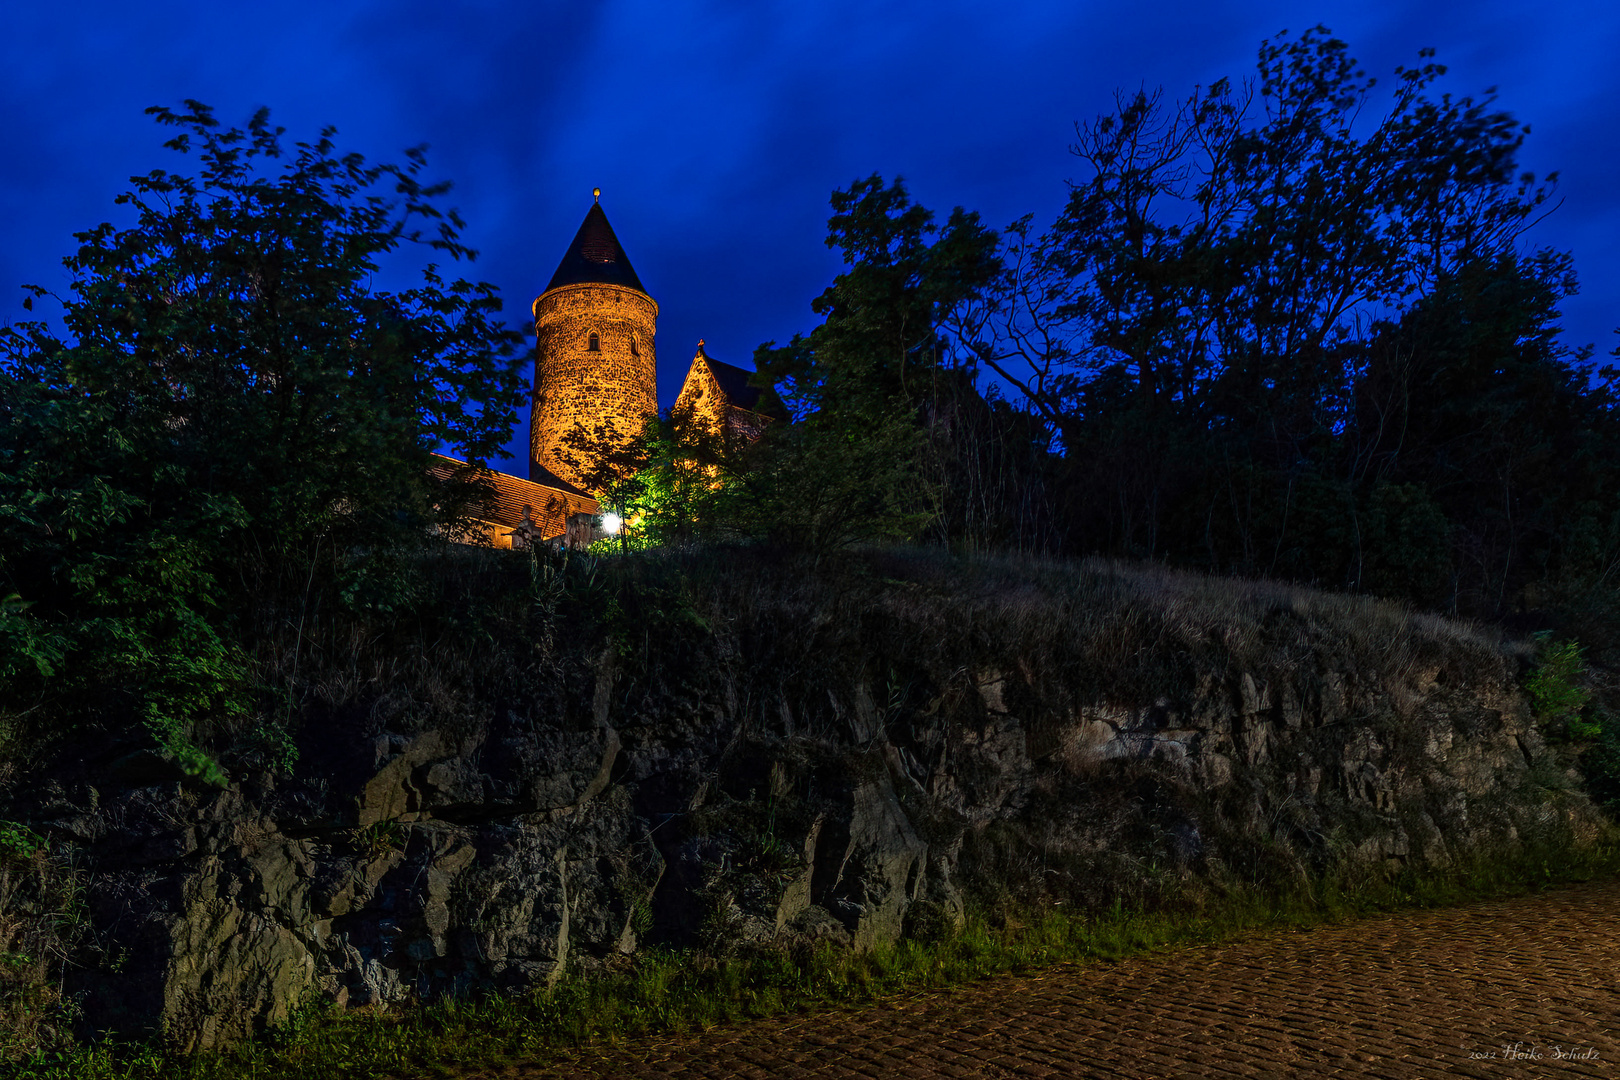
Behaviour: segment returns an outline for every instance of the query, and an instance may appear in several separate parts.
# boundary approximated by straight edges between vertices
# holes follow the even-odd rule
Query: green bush
[[[1580,758],[1580,765],[1589,797],[1613,815],[1620,811],[1620,718],[1606,711],[1597,711],[1595,724],[1596,728],[1592,744],[1583,751]]]
[[[1591,739],[1602,730],[1598,724],[1581,719],[1580,714],[1591,699],[1592,692],[1585,682],[1587,671],[1582,647],[1573,640],[1554,644],[1549,634],[1543,632],[1536,635],[1539,662],[1524,684],[1532,699],[1538,720],[1547,725],[1551,733],[1573,740]]]
[[[521,393],[519,335],[502,327],[493,286],[443,279],[430,264],[416,288],[389,294],[371,288],[380,259],[417,240],[451,259],[471,258],[456,215],[435,205],[448,186],[423,184],[418,150],[402,165],[374,165],[336,150],[330,132],[290,147],[262,109],[243,129],[223,128],[205,105],[188,101],[183,111],[149,110],[173,135],[164,146],[198,160],[195,175],[157,169],[119,197],[135,223],[122,231],[107,223],[76,235],[78,250],[64,261],[74,280],[57,322],[27,321],[0,329],[0,719],[13,758],[95,719],[121,738],[146,739],[194,778],[223,782],[217,735],[238,736],[261,697],[297,695],[299,667],[323,618],[338,610],[383,620],[410,612],[421,593],[411,556],[460,526],[479,483],[475,465],[453,484],[435,485],[427,471],[436,445],[477,464],[505,443]],[[286,740],[259,723],[257,759],[287,763]],[[256,661],[277,676],[268,690],[253,678]],[[50,295],[34,287],[26,306]]]
[[[0,854],[7,858],[25,861],[30,860],[47,848],[46,841],[26,826],[11,821],[0,821]]]

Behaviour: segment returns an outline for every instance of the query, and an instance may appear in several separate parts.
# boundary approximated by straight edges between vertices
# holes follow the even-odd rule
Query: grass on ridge
[[[829,945],[794,952],[770,949],[722,959],[689,952],[649,952],[599,977],[566,979],[553,988],[515,996],[493,995],[385,1010],[340,1011],[312,1003],[285,1026],[225,1052],[180,1056],[147,1044],[113,1044],[59,1051],[15,1063],[6,1075],[35,1080],[145,1080],[162,1077],[208,1080],[276,1080],[302,1078],[452,1077],[597,1041],[616,1041],[654,1033],[700,1031],[719,1024],[829,1007],[862,1005],[890,997],[1063,962],[1119,958],[1158,948],[1222,942],[1255,931],[1302,927],[1384,911],[1439,906],[1537,891],[1550,886],[1620,876],[1620,848],[1607,844],[1572,857],[1568,852],[1537,854],[1470,867],[1446,876],[1399,874],[1381,881],[1323,882],[1283,896],[1234,891],[1200,906],[1151,912],[1118,909],[1091,915],[1054,908],[992,923],[972,918],[960,931],[936,942],[907,941],[861,954]]]

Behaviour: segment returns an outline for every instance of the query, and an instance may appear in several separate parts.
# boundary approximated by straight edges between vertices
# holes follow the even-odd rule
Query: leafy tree
[[[824,321],[807,336],[796,335],[786,347],[768,343],[756,350],[755,362],[763,381],[795,418],[822,411],[853,415],[885,411],[897,400],[916,401],[926,397],[938,372],[953,361],[940,328],[999,271],[996,234],[982,224],[978,215],[956,207],[943,229],[933,224],[934,214],[912,201],[902,179],[887,184],[876,173],[832,194],[826,246],[839,250],[847,268],[810,306]]]
[[[164,146],[199,160],[195,176],[159,170],[137,178],[118,202],[132,209],[135,224],[80,232],[59,333],[41,321],[7,328],[0,370],[0,594],[13,596],[0,616],[0,712],[56,719],[97,707],[141,718],[174,750],[199,719],[244,708],[244,657],[253,650],[290,653],[292,669],[314,619],[387,559],[461,523],[482,463],[506,440],[520,394],[516,335],[498,324],[500,302],[491,285],[445,280],[429,265],[417,287],[389,294],[370,285],[384,258],[417,241],[454,260],[474,256],[458,239],[459,217],[436,207],[447,186],[422,182],[423,151],[409,150],[405,165],[375,165],[336,149],[331,130],[289,147],[261,109],[244,129],[222,128],[205,105],[187,101],[185,111],[148,110],[175,134]],[[474,463],[460,483],[436,490],[427,473],[437,444]]]
[[[931,212],[912,201],[901,179],[888,184],[875,174],[833,193],[827,245],[840,251],[847,268],[811,305],[824,322],[783,346],[765,343],[754,354],[761,383],[793,423],[770,428],[744,485],[755,529],[825,551],[857,540],[916,536],[932,521],[948,533],[948,522],[964,516],[953,511],[951,479],[980,462],[965,444],[947,437],[955,414],[976,404],[980,420],[989,415],[975,386],[972,355],[957,351],[943,329],[999,274],[998,237],[974,214],[957,207],[940,228]]]
[[[1557,304],[1575,288],[1568,257],[1542,253],[1528,257],[1505,254],[1448,271],[1399,321],[1380,324],[1356,383],[1354,419],[1343,439],[1353,477],[1417,486],[1449,525],[1431,541],[1449,554],[1456,602],[1471,611],[1500,612],[1525,599],[1525,589],[1597,574],[1620,557],[1612,507],[1620,494],[1620,427],[1614,407],[1613,376],[1592,371],[1584,355],[1559,342]]]
[[[728,430],[713,431],[684,411],[671,410],[647,420],[640,431],[627,437],[608,425],[576,423],[561,439],[558,454],[605,511],[619,517],[621,524],[617,539],[598,543],[621,550],[685,543],[701,537],[736,536],[745,531],[732,503],[738,475],[744,468],[749,441]]]
[[[1524,683],[1534,704],[1537,719],[1543,723],[1560,722],[1567,724],[1578,723],[1578,716],[1594,695],[1585,683],[1587,671],[1582,647],[1575,641],[1554,642],[1550,634],[1543,632],[1535,635],[1538,650],[1538,663]],[[1586,736],[1596,733],[1582,729],[1579,734]]]
[[[580,421],[564,433],[558,447],[558,455],[579,480],[581,487],[595,497],[602,508],[620,519],[619,535],[615,543],[625,552],[630,546],[628,522],[641,515],[646,496],[653,444],[657,436],[656,421],[650,419],[642,431],[626,435],[610,424],[600,423],[591,428]]]
[[[619,550],[686,543],[696,540],[757,541],[819,557],[862,540],[905,538],[915,534],[924,516],[904,482],[913,480],[919,444],[915,428],[907,423],[881,423],[840,439],[815,415],[755,442],[723,425],[717,430],[691,415],[673,411],[650,420],[634,438],[625,439],[606,429],[591,430],[579,425],[564,438],[562,455],[578,468],[604,508],[618,515],[624,523],[617,538],[599,543]]]
[[[1012,224],[996,252],[1001,272],[947,313],[945,329],[984,369],[1018,391],[1064,454],[1063,527],[1070,549],[1165,557],[1222,571],[1269,574],[1394,594],[1483,614],[1509,609],[1581,565],[1585,580],[1601,580],[1615,562],[1615,434],[1612,388],[1557,342],[1557,303],[1575,288],[1567,257],[1521,250],[1522,235],[1549,208],[1556,178],[1521,173],[1516,160],[1527,130],[1487,94],[1478,99],[1435,92],[1446,70],[1425,50],[1417,67],[1398,69],[1387,109],[1373,113],[1375,84],[1334,37],[1321,27],[1263,43],[1252,82],[1220,80],[1177,103],[1151,92],[1121,95],[1115,110],[1079,127],[1074,151],[1085,167],[1058,222],[1038,236],[1028,217]]]
[[[1551,206],[1557,175],[1539,180],[1516,164],[1527,130],[1487,94],[1462,98],[1437,90],[1446,70],[1425,50],[1416,66],[1397,68],[1387,108],[1373,111],[1377,84],[1326,29],[1263,42],[1252,81],[1221,80],[1177,102],[1147,91],[1120,96],[1113,111],[1078,127],[1074,151],[1084,166],[1061,217],[1042,235],[1025,216],[998,236],[960,207],[941,228],[901,185],[872,176],[834,194],[827,243],[842,252],[847,268],[811,306],[825,321],[808,335],[758,350],[755,365],[795,419],[767,441],[799,455],[804,467],[777,476],[807,513],[806,491],[891,492],[853,521],[903,520],[902,503],[928,520],[928,535],[957,544],[1156,556],[1227,572],[1275,575],[1487,615],[1551,601],[1611,612],[1620,568],[1620,442],[1614,372],[1559,344],[1557,304],[1576,288],[1568,256],[1524,249],[1523,235]],[[886,457],[857,465],[841,449],[893,437]]]

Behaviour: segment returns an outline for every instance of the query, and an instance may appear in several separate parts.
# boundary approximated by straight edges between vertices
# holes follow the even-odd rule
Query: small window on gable
[[[630,342],[630,351],[632,356],[639,357],[641,354],[639,348],[639,343],[637,338],[635,335],[631,335]]]
[[[593,331],[588,335],[588,351],[600,351],[600,335]]]

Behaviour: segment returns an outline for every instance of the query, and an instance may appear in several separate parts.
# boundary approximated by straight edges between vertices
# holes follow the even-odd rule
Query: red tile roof
[[[487,470],[481,477],[489,486],[491,493],[472,508],[475,517],[508,530],[513,529],[522,521],[526,510],[545,538],[564,534],[567,516],[577,513],[599,514],[600,509],[596,500],[580,494],[551,487],[497,471]],[[467,464],[437,453],[429,472],[439,480],[449,480],[459,471],[467,468]]]

